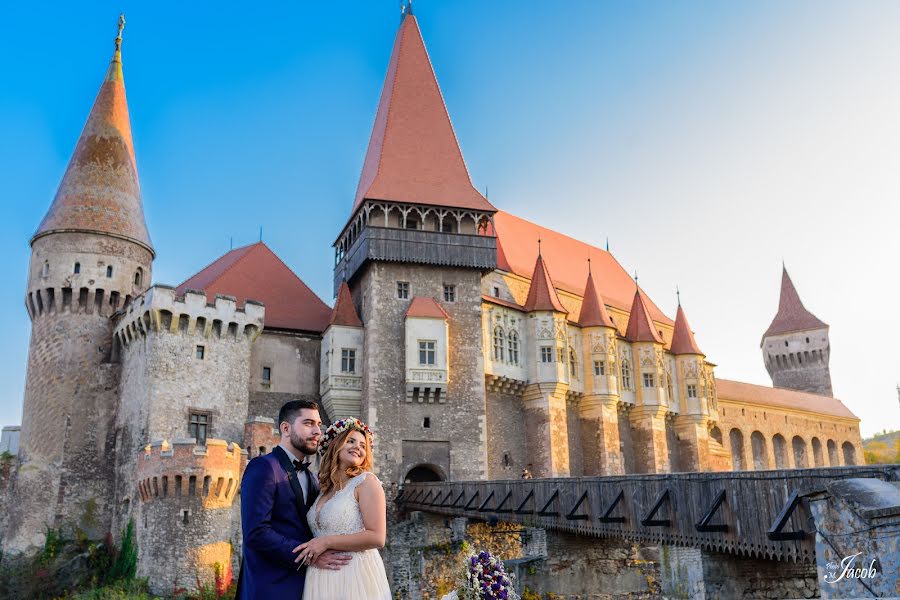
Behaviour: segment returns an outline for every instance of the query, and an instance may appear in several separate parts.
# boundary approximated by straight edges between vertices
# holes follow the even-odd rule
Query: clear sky
[[[475,185],[502,209],[600,246],[609,237],[612,251],[662,308],[674,317],[676,284],[699,343],[722,377],[769,384],[758,344],[777,307],[781,263],[784,259],[806,307],[831,326],[831,369],[835,393],[862,419],[863,434],[900,427],[896,385],[900,379],[900,272],[900,3],[889,1],[654,2],[417,0],[415,10]],[[258,240],[260,226],[266,242],[330,305],[332,243],[350,210],[399,16],[398,0],[227,3],[133,2],[4,3],[0,11],[0,165],[0,198],[5,209],[0,228],[5,283],[0,290],[0,326],[5,333],[6,359],[0,363],[0,424],[19,424],[30,326],[23,302],[29,253],[28,241],[51,201],[107,66],[120,8],[128,17],[123,46],[125,76],[147,220],[157,253],[153,276],[156,283],[178,284],[230,248]]]

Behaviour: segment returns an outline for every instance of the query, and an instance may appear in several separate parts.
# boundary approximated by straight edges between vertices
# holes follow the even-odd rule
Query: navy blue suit
[[[317,478],[312,476],[306,481],[310,496],[305,503],[302,496],[298,499],[294,489],[299,490],[299,482],[292,486],[289,476],[277,453],[283,454],[282,462],[288,455],[277,446],[272,453],[252,459],[247,465],[241,484],[241,509],[243,540],[243,560],[237,595],[242,600],[267,600],[273,598],[281,600],[300,600],[302,596],[306,567],[298,571],[293,549],[300,544],[309,541],[313,536],[306,519],[306,512],[319,492]],[[298,477],[306,477],[305,473],[299,472]]]

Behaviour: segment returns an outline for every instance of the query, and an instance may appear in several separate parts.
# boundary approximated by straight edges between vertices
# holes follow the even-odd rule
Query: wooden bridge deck
[[[404,484],[395,501],[401,508],[489,521],[518,522],[529,526],[593,536],[612,536],[645,543],[690,546],[751,557],[790,561],[815,561],[815,537],[805,495],[824,490],[828,481],[846,478],[876,478],[886,481],[900,481],[900,464],[787,470],[662,474],[515,480],[429,482]]]

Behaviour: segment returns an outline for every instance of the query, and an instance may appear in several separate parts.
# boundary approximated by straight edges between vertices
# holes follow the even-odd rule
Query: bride
[[[377,549],[384,547],[386,532],[386,504],[384,491],[380,482],[373,473],[372,433],[364,423],[352,417],[337,421],[326,430],[319,451],[322,455],[319,472],[320,493],[306,516],[315,538],[293,549],[302,565],[308,564],[302,600],[392,600],[382,560]],[[312,566],[318,556],[327,550],[348,552],[352,557],[348,565],[338,570],[320,569]]]

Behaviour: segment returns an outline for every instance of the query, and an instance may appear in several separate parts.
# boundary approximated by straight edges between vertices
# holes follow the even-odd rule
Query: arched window
[[[577,364],[576,355],[574,349],[570,347],[569,352],[569,369],[571,377],[577,379]]]
[[[775,467],[778,469],[784,469],[788,468],[787,446],[785,438],[780,434],[775,434],[773,437],[773,447],[775,459]]]
[[[47,277],[49,274],[49,262],[45,260],[42,270],[42,277]]]
[[[510,362],[515,365],[519,365],[519,342],[517,332],[513,330],[511,330],[508,336],[508,357]]]
[[[631,367],[627,358],[623,358],[621,362],[622,388],[625,390],[632,390],[631,371]]]
[[[762,433],[758,431],[754,431],[751,435],[751,446],[754,470],[765,470],[770,469],[768,451],[766,441]]]
[[[843,456],[845,466],[851,466],[856,465],[855,449],[853,445],[849,442],[844,442],[842,445]]]
[[[138,268],[134,276],[134,285],[137,286],[141,286],[142,284],[142,269]]]
[[[494,330],[494,335],[493,352],[495,361],[504,361],[504,354],[505,336],[502,327],[498,326]]]
[[[733,470],[738,471],[745,469],[744,460],[744,444],[742,431],[734,427],[730,432],[729,436],[730,440],[732,459]]]
[[[715,425],[710,431],[710,437],[714,440],[721,445],[723,443],[723,439],[721,430]]]
[[[81,266],[79,262],[76,262],[74,265],[74,271],[73,269],[74,274],[79,274],[81,270]]]

